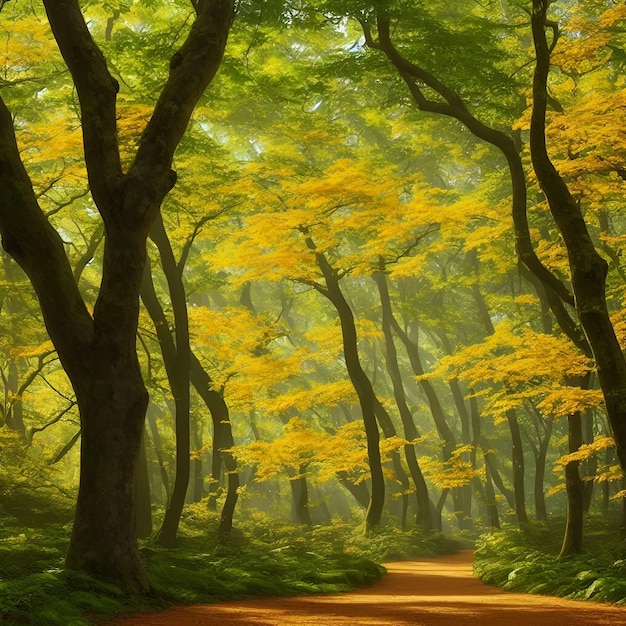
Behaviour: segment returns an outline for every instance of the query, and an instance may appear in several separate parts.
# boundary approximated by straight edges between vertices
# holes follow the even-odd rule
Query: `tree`
[[[92,313],[79,291],[61,239],[42,211],[18,148],[12,116],[4,101],[0,99],[0,229],[3,247],[27,273],[39,300],[46,327],[76,394],[82,425],[81,454],[81,477],[74,524],[65,566],[114,582],[128,590],[147,591],[151,588],[136,546],[132,489],[148,398],[140,372],[135,345],[139,310],[139,291],[146,258],[146,239],[164,198],[175,183],[176,175],[171,168],[174,152],[184,132],[194,108],[220,65],[233,15],[232,0],[201,0],[194,4],[195,17],[184,42],[170,60],[169,73],[127,171],[123,169],[118,140],[116,99],[120,88],[91,33],[76,0],[52,1],[43,2],[49,23],[72,78],[80,105],[85,161],[91,194],[105,228],[102,280]]]
[[[550,56],[558,41],[559,26],[548,18],[547,13],[550,3],[546,0],[532,0],[531,23],[536,59],[536,66],[533,78],[533,105],[530,129],[530,149],[534,171],[548,202],[551,213],[562,236],[567,252],[577,314],[594,356],[600,385],[603,391],[607,414],[613,431],[618,456],[622,468],[626,470],[626,361],[610,318],[606,297],[606,279],[608,271],[608,264],[597,251],[584,218],[580,203],[573,196],[563,178],[555,168],[549,156],[546,141],[546,112],[548,104],[548,90],[547,83],[550,70]],[[552,31],[552,39],[549,44],[545,30]]]

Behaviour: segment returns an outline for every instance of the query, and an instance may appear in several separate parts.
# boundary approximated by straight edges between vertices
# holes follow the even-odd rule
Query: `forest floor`
[[[271,598],[170,608],[162,613],[136,615],[111,622],[110,626],[378,626],[501,626],[567,626],[626,625],[626,607],[567,600],[546,596],[512,593],[484,584],[472,574],[472,552],[468,550],[452,555],[430,559],[384,564],[389,572],[374,587],[340,595],[322,595],[285,598]]]

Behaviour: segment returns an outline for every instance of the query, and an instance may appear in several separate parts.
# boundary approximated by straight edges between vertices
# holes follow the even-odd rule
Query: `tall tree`
[[[607,262],[597,251],[584,218],[580,202],[575,199],[564,180],[553,164],[548,153],[546,138],[546,112],[548,104],[548,90],[547,83],[550,70],[550,57],[558,41],[559,25],[546,16],[551,3],[547,0],[533,0],[531,15],[532,32],[536,58],[536,66],[533,78],[533,104],[530,129],[530,149],[534,171],[547,200],[552,215],[562,236],[567,252],[577,314],[594,356],[600,385],[603,391],[607,414],[613,431],[618,456],[622,468],[626,471],[626,360],[619,343],[608,311],[606,293]],[[546,31],[552,34],[550,43]]]
[[[123,170],[118,141],[116,100],[120,85],[109,71],[105,57],[92,36],[77,0],[44,0],[49,24],[72,78],[80,105],[84,152],[91,194],[105,227],[102,278],[93,312],[89,311],[78,288],[60,236],[42,211],[18,149],[12,116],[4,101],[0,100],[0,230],[4,248],[26,272],[38,296],[47,329],[75,391],[81,418],[81,476],[74,525],[66,558],[66,566],[120,584],[124,589],[147,592],[150,584],[138,552],[135,536],[133,481],[148,400],[137,357],[136,346],[140,287],[146,256],[146,239],[164,198],[174,185],[177,176],[171,168],[174,152],[186,128],[194,107],[219,68],[233,16],[233,0],[201,0],[194,3],[195,17],[184,43],[171,58],[168,76],[127,171]]]

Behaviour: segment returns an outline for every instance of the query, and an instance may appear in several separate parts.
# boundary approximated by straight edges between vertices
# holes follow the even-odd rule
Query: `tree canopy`
[[[517,0],[453,5],[445,2],[255,2],[225,0],[92,2],[46,0],[40,5],[0,2],[0,230],[3,244],[0,297],[1,447],[9,452],[0,472],[0,486],[24,482],[77,503],[65,565],[133,591],[151,591],[135,538],[153,534],[153,518],[159,521],[158,542],[174,546],[185,505],[201,501],[221,515],[220,538],[227,542],[239,512],[270,508],[277,518],[312,526],[345,516],[364,520],[368,532],[386,524],[476,533],[511,523],[568,511],[563,556],[583,550],[583,514],[608,509],[623,496],[621,481],[626,462],[626,319],[623,254],[626,175],[625,5],[605,0]]]

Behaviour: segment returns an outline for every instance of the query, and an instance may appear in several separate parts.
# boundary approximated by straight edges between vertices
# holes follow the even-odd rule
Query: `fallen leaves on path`
[[[484,584],[472,574],[472,551],[465,551],[452,555],[433,559],[385,564],[388,574],[371,588],[340,595],[306,596],[287,598],[272,598],[171,608],[161,613],[137,615],[113,622],[110,626],[364,626],[573,626],[626,625],[626,609],[610,605],[566,600],[545,596],[512,593]]]

